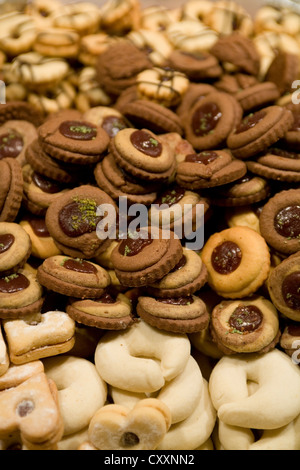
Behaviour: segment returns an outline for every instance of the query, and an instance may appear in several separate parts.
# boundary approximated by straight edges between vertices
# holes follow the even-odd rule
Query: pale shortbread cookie
[[[95,33],[98,31],[100,24],[100,8],[92,2],[75,2],[77,3],[66,5],[62,5],[53,15],[53,26],[56,28],[71,30],[75,31],[82,36]]]
[[[169,381],[173,379],[182,372],[186,365],[190,355],[190,343],[186,335],[167,333],[157,330],[141,320],[131,326],[129,330],[121,333],[113,332],[109,332],[104,335],[99,342],[95,352],[95,364],[98,372],[105,382],[111,385],[124,390],[140,393],[150,393],[159,390]]]
[[[6,373],[8,369],[10,364],[7,348],[7,346],[3,336],[2,327],[0,322],[0,376],[1,376]]]
[[[89,360],[68,355],[58,357],[49,357],[43,361],[46,375],[56,383],[58,390],[58,399],[64,425],[64,439],[68,436],[75,438],[75,433],[85,433],[91,419],[99,408],[105,405],[107,394],[107,388],[106,383],[102,380],[97,371],[94,364]]]
[[[0,257],[0,272],[2,273],[13,272],[16,267],[21,267],[30,256],[32,247],[30,238],[26,231],[18,224],[13,222],[0,222],[0,246],[1,250]]]
[[[218,413],[218,418],[227,425],[250,429],[273,430],[286,426],[299,416],[300,410],[300,401],[294,398],[300,395],[300,370],[291,360],[289,356],[277,349],[275,349],[264,355],[252,355],[246,360],[238,356],[221,358],[214,368],[210,377],[209,388],[212,401]]]
[[[161,67],[165,66],[170,55],[173,50],[173,47],[163,32],[147,30],[148,29],[138,29],[130,32],[127,37],[135,46],[142,50],[148,51],[148,56],[152,63],[156,66]]]
[[[36,38],[37,32],[37,28],[34,19],[30,16],[17,11],[12,11],[5,14],[0,15],[0,47],[3,52],[11,56],[16,56],[30,51]]]
[[[50,312],[33,314],[22,318],[11,320],[4,320],[3,325],[8,345],[10,359],[13,364],[23,364],[35,360],[68,352],[74,346],[75,340],[75,322],[65,313],[57,310]]]
[[[219,34],[200,21],[186,20],[182,20],[169,25],[166,31],[167,36],[174,48],[179,49],[184,52],[193,53],[209,51],[219,38]]]

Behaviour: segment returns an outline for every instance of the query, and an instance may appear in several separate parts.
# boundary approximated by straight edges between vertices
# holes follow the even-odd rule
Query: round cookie
[[[44,217],[39,217],[29,214],[25,214],[20,220],[19,224],[26,232],[29,236],[31,241],[31,255],[39,260],[43,260],[49,257],[62,254],[56,245],[53,239],[50,235],[47,229]]]
[[[186,155],[185,160],[181,162],[177,165],[176,177],[176,181],[179,186],[192,190],[208,188],[213,188],[231,183],[245,176],[247,172],[247,167],[245,163],[239,160],[235,160],[227,149],[223,150],[211,150],[203,151]]]
[[[101,296],[110,283],[110,277],[105,269],[93,263],[61,255],[47,257],[37,271],[37,278],[41,285],[52,291],[71,297],[84,299],[89,298],[97,298]]]
[[[7,158],[0,160],[0,167],[2,178],[0,188],[0,199],[1,203],[0,214],[0,222],[14,222],[21,208],[23,195],[23,181],[22,168],[19,162],[13,158]]]
[[[67,5],[63,5],[55,12],[55,16],[53,20],[53,26],[56,28],[76,31],[80,36],[84,36],[95,33],[99,30],[100,24],[100,20],[101,16],[99,7],[91,2],[76,2],[78,3]]]
[[[47,229],[61,251],[71,257],[92,258],[106,249],[111,242],[110,235],[110,231],[105,232],[105,238],[99,238],[98,233],[99,226],[104,229],[108,226],[113,231],[116,223],[115,217],[117,210],[115,203],[106,193],[99,188],[89,185],[84,185],[75,188],[62,195],[53,202],[48,209],[46,215],[46,223]],[[100,216],[97,215],[97,207],[106,205],[114,210],[114,214],[110,213],[104,214]],[[108,224],[102,227],[105,221]]]
[[[172,46],[166,37],[163,31],[155,31],[148,29],[140,28],[137,30],[130,31],[126,38],[142,51],[146,51],[150,60],[153,64],[153,66],[164,67],[168,62],[169,57],[172,52],[173,48]]]
[[[189,115],[191,109],[196,103],[202,99],[207,95],[217,90],[213,85],[206,83],[198,83],[190,82],[189,86],[186,92],[182,98],[181,102],[176,109],[176,114],[178,115],[182,122],[185,122],[186,117],[185,116]]]
[[[215,30],[204,24],[200,21],[196,21],[188,19],[180,19],[182,20],[173,22],[167,27],[166,32],[167,37],[175,49],[191,53],[208,52],[218,39],[219,35]]]
[[[299,364],[299,357],[300,335],[299,324],[296,322],[289,322],[285,327],[282,333],[280,340],[280,346],[285,352],[285,353],[289,355],[296,364]]]
[[[37,137],[37,131],[35,126],[31,123],[27,121],[22,121],[14,120],[12,121],[8,121],[0,127],[0,158],[15,158],[20,164],[23,167],[26,162],[25,155],[27,146],[31,144]]]
[[[268,352],[278,344],[280,336],[278,313],[273,304],[268,300],[260,296],[255,296],[250,299],[223,301],[214,308],[211,317],[210,325],[212,337],[221,351],[226,355],[233,354],[237,354],[254,353],[263,354]]]
[[[33,124],[37,127],[42,123],[44,118],[42,113],[33,105],[25,101],[10,101],[5,104],[1,104],[0,109],[0,122],[2,126],[5,122],[15,120],[24,120],[29,122]]]
[[[265,80],[275,83],[279,91],[281,96],[287,93],[291,92],[292,85],[294,81],[298,79],[300,66],[299,57],[295,54],[291,54],[287,52],[283,51],[279,51],[272,62],[265,76]]]
[[[262,235],[268,244],[278,252],[285,255],[290,255],[299,251],[300,241],[300,234],[299,213],[300,209],[299,202],[300,189],[291,189],[286,191],[280,191],[267,201],[260,214],[260,230]]]
[[[300,309],[299,287],[300,267],[300,260],[299,251],[283,260],[280,264],[273,269],[268,279],[267,284],[268,291],[272,301],[275,306],[285,317],[295,321],[299,321]]]
[[[120,240],[118,244],[111,254],[111,259],[116,275],[122,284],[129,287],[137,287],[149,285],[160,279],[173,269],[182,257],[183,253],[181,242],[170,232],[165,235],[164,232],[159,229],[154,230],[150,227],[142,230],[142,232],[126,239]]]
[[[110,0],[103,5],[100,10],[101,21],[100,26],[102,30],[113,36],[121,36],[127,33],[131,30],[137,30],[140,24],[142,11],[138,0],[120,0],[116,6],[114,1]]]
[[[105,291],[102,296],[92,299],[80,300],[71,298],[67,307],[67,313],[77,322],[81,324],[105,330],[123,330],[129,327],[133,324],[134,320],[131,303],[127,296],[121,293],[115,294]]]
[[[114,108],[106,106],[97,106],[93,107],[84,113],[83,119],[94,124],[98,127],[102,127],[106,131],[110,138],[112,138],[121,130],[131,126],[124,117],[121,112]]]
[[[227,145],[235,157],[241,159],[246,159],[265,150],[283,137],[293,123],[294,119],[292,113],[288,109],[275,105],[273,105],[250,114],[241,120],[240,122],[227,138]]]
[[[251,36],[253,32],[253,20],[251,16],[245,8],[237,3],[229,0],[218,0],[214,6],[208,13],[206,18],[206,22],[209,26],[220,34],[225,36],[233,33],[234,32],[239,32],[243,36]]]
[[[183,73],[188,77],[190,81],[195,82],[201,82],[202,80],[213,79],[217,79],[222,73],[222,69],[220,65],[218,60],[212,54],[208,52],[196,53],[190,53],[183,51],[178,50],[174,50],[168,57],[168,62],[170,65],[170,67]]]
[[[268,246],[263,237],[253,230],[247,227],[238,226],[214,233],[204,245],[201,256],[204,263],[208,271],[208,283],[213,290],[219,295],[225,298],[233,299],[246,297],[256,292],[261,287],[268,277],[270,270],[270,255]]]
[[[53,26],[42,30],[38,32],[34,45],[34,51],[47,59],[47,58],[54,59],[73,59],[77,57],[79,51],[80,41],[80,35],[76,31],[72,29],[67,30],[62,28],[57,28]]]
[[[203,301],[198,297],[194,295],[190,295],[185,297],[169,298],[158,298],[143,296],[139,296],[137,307],[137,314],[146,322],[156,328],[177,333],[194,333],[206,328],[209,322],[209,315]]]
[[[31,254],[32,247],[30,238],[24,229],[17,223],[0,222],[0,270],[1,276],[7,276],[14,273],[23,268]]]

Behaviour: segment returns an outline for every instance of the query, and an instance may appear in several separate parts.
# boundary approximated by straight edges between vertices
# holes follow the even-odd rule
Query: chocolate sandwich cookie
[[[275,83],[266,81],[261,83],[260,82],[256,84],[241,90],[237,91],[234,96],[239,103],[242,107],[245,113],[253,112],[259,109],[267,106],[274,105],[280,97],[280,93]]]
[[[151,296],[161,298],[171,298],[186,297],[193,294],[202,288],[207,282],[208,275],[206,267],[197,253],[184,247],[183,248],[183,256],[177,265],[164,277],[153,284],[146,287],[146,293]]]
[[[184,234],[185,238],[188,238],[192,231],[195,232],[207,219],[210,207],[209,200],[203,197],[196,192],[191,191],[175,184],[173,184],[164,191],[160,191],[157,197],[149,209],[149,225],[159,227],[163,229],[170,229],[179,235]]]
[[[285,259],[277,266],[273,269],[268,279],[267,285],[269,294],[274,305],[286,318],[299,322],[300,318],[300,296],[299,292],[300,280],[300,258],[299,251]]]
[[[105,330],[123,330],[129,327],[134,323],[134,319],[132,305],[127,296],[121,293],[115,294],[106,291],[99,298],[82,300],[74,299],[70,299],[67,308],[67,314],[77,322],[84,325]]]
[[[109,143],[109,137],[102,127],[98,127],[91,123],[80,120],[75,120],[59,119],[55,117],[46,121],[38,130],[39,143],[44,151],[53,158],[67,164],[84,165],[91,165],[95,164],[102,159]]]
[[[30,238],[25,230],[17,223],[0,222],[0,272],[1,276],[7,276],[14,273],[23,268],[31,254],[32,248]]]
[[[241,106],[234,97],[226,93],[215,91],[199,101],[197,101],[186,116],[186,120],[184,123],[184,129],[186,138],[193,146],[197,150],[206,150],[216,148],[224,147],[227,138],[235,128],[242,117],[243,113]]]
[[[245,159],[264,151],[269,147],[282,138],[292,125],[294,120],[292,113],[288,109],[275,105],[260,110],[254,113],[251,113],[242,119],[240,122],[227,138],[227,143],[228,147],[236,158]]]
[[[217,90],[213,85],[206,83],[198,83],[190,82],[189,86],[186,92],[182,98],[179,105],[176,109],[176,114],[178,115],[182,122],[185,122],[185,117],[186,113],[190,114],[190,111],[193,106],[207,95]]]
[[[7,158],[0,160],[0,170],[2,177],[0,187],[0,199],[1,203],[0,214],[0,222],[14,222],[21,208],[23,195],[23,181],[22,168],[19,162],[13,158]]]
[[[2,125],[8,121],[18,120],[19,121],[26,121],[31,123],[37,127],[41,125],[44,119],[43,114],[33,105],[25,101],[10,101],[5,104],[0,104],[0,124]]]
[[[98,127],[102,127],[107,133],[110,138],[114,137],[120,130],[130,127],[130,125],[123,115],[118,110],[108,106],[97,106],[90,109],[83,114],[83,119],[94,124],[94,125]]]
[[[200,298],[195,295],[191,295],[186,297],[168,298],[160,298],[156,299],[153,297],[140,296],[138,300],[137,309],[137,314],[147,323],[156,328],[175,333],[193,333],[198,332],[206,328],[209,322],[209,315],[205,304]]]
[[[253,173],[272,180],[290,183],[296,183],[300,182],[300,154],[298,151],[294,151],[284,148],[284,143],[281,141],[279,146],[275,145],[267,149],[265,153],[261,154],[254,159],[250,159],[246,162],[248,170]]]
[[[225,355],[240,354],[247,354],[251,353],[264,354],[275,348],[279,341],[281,333],[279,327],[279,320],[277,311],[272,302],[261,296],[255,296],[250,299],[227,301],[223,301],[215,307],[212,312],[210,326],[212,338],[219,348]]]
[[[208,271],[208,283],[215,292],[222,297],[232,299],[239,299],[244,298],[253,294],[264,284],[269,275],[271,262],[269,249],[267,243],[261,235],[249,227],[243,226],[238,226],[212,234],[204,246],[202,252],[201,257]]]
[[[106,249],[111,242],[110,235],[110,230],[114,230],[116,222],[117,207],[112,198],[99,188],[89,185],[82,185],[71,190],[57,198],[48,209],[45,217],[47,229],[60,250],[65,254],[77,258],[93,258]],[[107,207],[102,215],[97,215],[98,206]],[[102,233],[101,239],[98,229],[98,227]],[[111,207],[112,211],[107,210]]]
[[[175,112],[170,109],[165,107],[160,104],[148,100],[136,99],[121,106],[122,113],[131,123],[132,125],[138,129],[148,129],[157,134],[162,134],[171,132],[175,132],[181,135],[183,134],[183,130],[181,121]]]
[[[110,45],[98,58],[96,66],[97,80],[104,90],[110,95],[117,97],[121,94],[122,91],[136,84],[137,75],[142,71],[152,67],[152,63],[147,54],[142,51],[129,41],[125,39]]]
[[[43,304],[43,289],[34,274],[26,269],[22,269],[8,276],[0,276],[0,318],[5,319],[12,319],[39,312]]]
[[[233,73],[224,73],[220,78],[220,79],[214,82],[214,86],[217,90],[234,95],[240,91],[245,90],[261,83],[257,77],[241,72],[235,72]]]
[[[233,159],[233,158],[230,152],[226,150],[209,150],[186,155],[185,160],[177,165],[176,180],[178,185],[192,190],[215,187],[231,183],[241,178],[246,174],[247,170],[246,164],[242,161]]]
[[[291,105],[287,105],[287,107],[292,113],[294,118],[294,122],[293,123],[287,131],[282,139],[286,150],[290,150],[296,152],[300,152],[300,116],[299,105],[297,104],[289,104]]]
[[[111,261],[114,267],[115,273],[121,284],[128,287],[138,287],[150,285],[162,278],[173,269],[182,257],[183,251],[181,243],[179,239],[173,236],[172,232],[166,234],[159,230],[155,230],[149,227],[126,238],[121,240],[111,254]]]
[[[37,270],[37,280],[47,289],[60,294],[81,299],[102,297],[101,296],[110,283],[110,277],[105,269],[89,261],[59,255],[47,258]]]
[[[207,196],[213,205],[225,207],[233,207],[250,205],[265,200],[270,195],[271,189],[267,179],[259,176],[254,175],[248,172],[247,174],[240,179],[230,184],[225,185],[219,188],[214,188],[214,191],[208,192]]]
[[[37,137],[37,130],[35,126],[31,123],[27,121],[14,120],[5,122],[0,128],[0,158],[15,158],[23,167],[26,162],[25,154],[27,146],[31,144]]]
[[[247,73],[251,75],[257,76],[260,69],[260,56],[251,38],[249,38],[237,32],[234,32],[229,35],[221,36],[211,49],[210,53],[215,56],[225,69],[228,63],[238,71]]]
[[[287,354],[291,357],[297,362],[299,363],[300,345],[300,327],[299,323],[295,322],[291,322],[286,326],[285,326],[280,339],[280,346],[285,352]]]
[[[281,95],[291,92],[293,82],[298,79],[300,67],[300,63],[299,58],[296,54],[289,53],[285,51],[278,51],[269,68],[267,71],[265,78],[265,81],[269,81],[275,83]]]
[[[299,251],[300,245],[300,189],[289,189],[291,190],[281,191],[270,198],[263,208],[260,215],[260,230],[262,235],[268,244],[278,252],[287,256]]]
[[[138,130],[134,128],[129,128],[121,131],[111,140],[109,148],[116,162],[121,168],[134,177],[143,180],[154,182],[167,182],[175,172],[176,164],[174,156],[156,134],[147,129],[143,130]]]
[[[96,165],[94,172],[95,179],[99,187],[109,195],[113,199],[117,202],[120,197],[126,197],[129,204],[142,204],[149,205],[154,202],[157,196],[157,189],[156,185],[144,181],[140,181],[129,174],[116,164],[114,157],[109,153],[103,160]]]
[[[23,204],[26,209],[33,214],[39,216],[45,215],[48,208],[55,198],[68,191],[71,188],[54,180],[46,177],[38,173],[32,168],[30,164],[26,164],[23,168],[24,191],[23,198]]]
[[[193,82],[201,81],[208,79],[215,79],[221,76],[223,72],[221,67],[217,58],[208,52],[202,51],[204,52],[195,53],[197,52],[192,53],[185,51],[175,50],[168,56],[168,62],[172,68],[179,71],[183,73]]]
[[[38,217],[33,215],[29,213],[24,215],[20,220],[19,225],[23,228],[30,238],[31,244],[31,255],[38,260],[43,260],[49,257],[61,254],[61,252],[56,245],[53,239],[50,235],[46,226],[45,219],[44,217]]]

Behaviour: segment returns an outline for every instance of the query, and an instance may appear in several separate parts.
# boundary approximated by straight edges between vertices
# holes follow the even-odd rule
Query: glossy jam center
[[[208,165],[217,159],[219,156],[216,152],[212,151],[204,151],[197,154],[191,154],[186,156],[185,160],[186,162],[197,163],[201,164]]]
[[[64,268],[77,272],[83,273],[86,274],[96,274],[97,270],[95,266],[90,263],[83,260],[77,259],[68,259],[63,264]]]
[[[61,185],[53,180],[51,180],[37,173],[33,173],[32,178],[32,180],[36,186],[42,190],[44,192],[48,194],[55,194],[59,192],[63,189],[62,185]]]
[[[138,150],[146,155],[151,157],[156,158],[160,156],[162,152],[162,145],[157,139],[147,132],[141,130],[137,130],[131,134],[130,140],[133,146]]]
[[[97,225],[100,221],[102,217],[97,217],[96,213],[97,209],[97,204],[94,200],[89,200],[84,199],[84,200],[75,201],[68,204],[60,211],[59,216],[59,223],[62,230],[67,236],[74,238],[82,235],[86,233],[90,233],[96,230]]]
[[[7,251],[13,244],[15,240],[15,237],[11,234],[3,234],[1,235],[0,236],[0,254],[1,254]]]
[[[230,327],[240,332],[252,332],[256,330],[262,323],[263,317],[262,313],[260,309],[254,305],[250,305],[246,306],[241,306],[237,307],[230,317],[229,322]]]
[[[211,258],[212,265],[215,271],[219,273],[224,275],[229,274],[235,271],[239,266],[241,262],[242,257],[242,253],[238,245],[230,241],[226,241],[216,247],[213,251]]]
[[[59,130],[62,135],[70,139],[76,140],[89,141],[95,139],[97,135],[97,130],[92,124],[82,121],[65,121],[60,125]]]
[[[23,149],[24,145],[23,137],[18,133],[14,131],[15,132],[9,132],[5,134],[0,136],[0,158],[15,158],[19,156]]]
[[[165,192],[156,200],[154,204],[160,205],[165,204],[169,206],[171,206],[178,203],[183,197],[185,193],[185,189],[178,187],[170,189],[169,190]]]
[[[162,303],[171,305],[184,306],[192,304],[194,301],[193,297],[189,296],[185,297],[171,298],[167,298],[163,299],[163,298],[157,300]]]
[[[300,237],[300,205],[293,205],[283,209],[277,213],[275,217],[274,224],[276,230],[278,234],[286,238],[292,238],[292,239]]]
[[[127,126],[124,120],[117,116],[108,116],[106,117],[105,117],[102,124],[102,128],[106,131],[108,135],[112,138],[116,136],[120,130],[125,129]]]
[[[258,111],[257,113],[251,114],[244,118],[236,130],[236,134],[240,134],[241,133],[249,130],[257,125],[265,116],[266,115],[264,111]]]
[[[14,274],[9,276],[0,278],[0,292],[5,293],[10,293],[8,294],[15,293],[21,291],[25,289],[29,286],[30,283],[28,279],[22,274]]]
[[[129,238],[125,240],[122,240],[119,246],[119,253],[124,256],[129,256],[129,257],[138,255],[145,247],[151,245],[153,241],[152,239],[134,238]]]
[[[198,107],[194,114],[192,118],[192,128],[194,135],[201,137],[205,136],[208,134],[213,132],[218,123],[222,116],[220,108],[214,103],[207,103]]]
[[[282,295],[285,302],[288,307],[294,310],[300,310],[300,271],[296,271],[286,276],[282,284]]]

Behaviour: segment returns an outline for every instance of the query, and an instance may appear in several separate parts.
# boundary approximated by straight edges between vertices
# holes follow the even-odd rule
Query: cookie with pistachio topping
[[[61,251],[65,254],[74,257],[89,259],[93,258],[98,255],[106,249],[112,241],[109,230],[114,228],[116,224],[117,207],[112,198],[99,188],[89,185],[83,185],[67,192],[56,199],[50,206],[47,211],[45,218],[47,228],[49,233]],[[97,215],[99,205],[106,209],[102,211],[103,215]],[[99,227],[103,228],[99,234]]]
[[[83,299],[86,298],[96,298],[101,296],[110,283],[110,279],[109,275],[105,269],[94,263],[80,259],[73,258],[61,255],[48,257],[39,267],[37,271],[37,278],[42,285],[49,290],[64,295]]]

